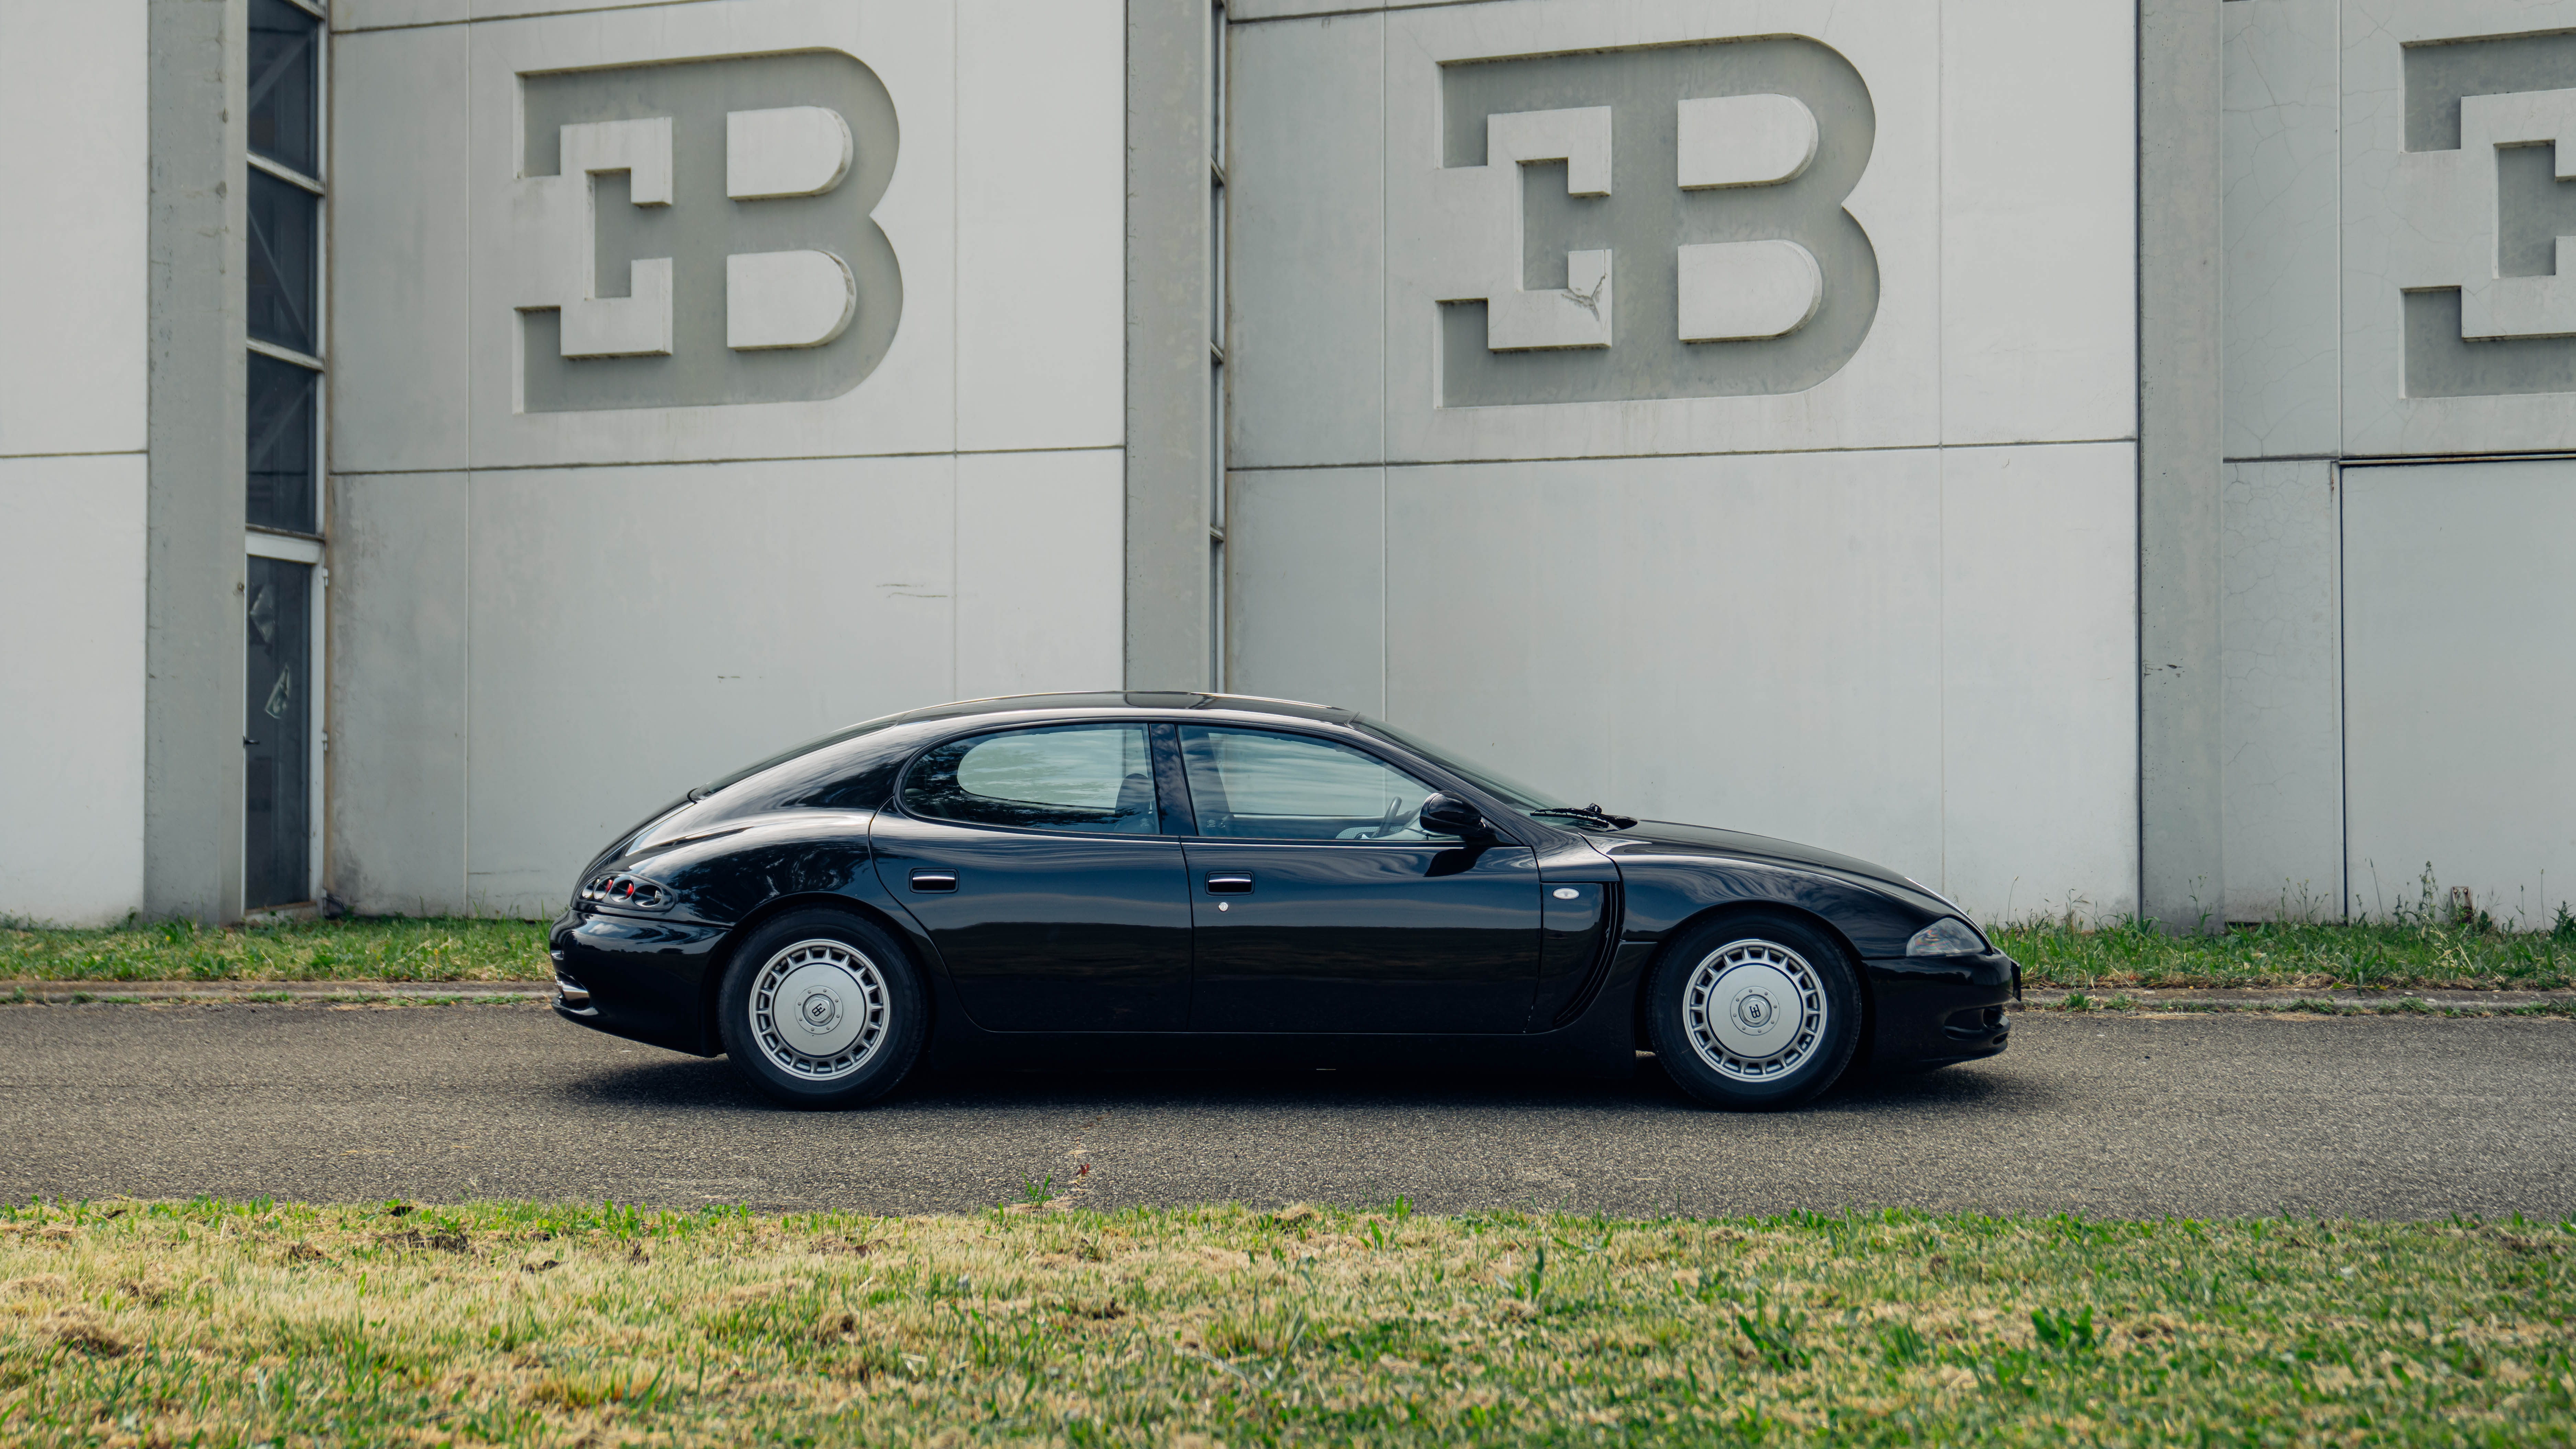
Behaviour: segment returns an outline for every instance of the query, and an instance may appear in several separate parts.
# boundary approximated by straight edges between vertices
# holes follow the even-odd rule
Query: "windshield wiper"
[[[1623,829],[1631,828],[1638,823],[1635,818],[1607,813],[1596,803],[1583,807],[1544,807],[1532,809],[1526,812],[1534,816],[1565,816],[1596,822],[1606,828]]]

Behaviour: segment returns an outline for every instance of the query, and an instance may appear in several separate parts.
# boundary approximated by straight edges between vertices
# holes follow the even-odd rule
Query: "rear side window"
[[[915,815],[972,824],[1112,834],[1161,834],[1146,729],[1140,724],[1100,724],[1036,728],[971,736],[935,747],[916,762],[903,783],[902,804]]]

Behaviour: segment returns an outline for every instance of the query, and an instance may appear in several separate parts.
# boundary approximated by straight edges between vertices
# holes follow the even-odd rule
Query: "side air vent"
[[[620,910],[657,910],[666,908],[673,902],[674,896],[667,888],[629,873],[618,872],[601,875],[583,885],[580,897],[585,904]]]

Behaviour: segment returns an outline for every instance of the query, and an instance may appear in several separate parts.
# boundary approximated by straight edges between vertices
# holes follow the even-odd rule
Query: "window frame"
[[[1133,728],[1145,733],[1149,779],[1154,790],[1158,824],[1195,823],[1188,817],[1174,814],[1153,720],[1112,718],[1027,720],[1016,724],[967,729],[945,734],[921,746],[906,760],[894,783],[889,807],[905,819],[945,827],[1058,838],[1139,841],[1178,839],[1178,833],[1168,828],[1153,833],[1093,831],[974,821],[926,814],[911,809],[907,797],[913,775],[930,754],[962,740],[1039,730],[1081,728]]]
[[[320,0],[286,0],[314,19],[312,89],[314,171],[310,174],[251,149],[244,133],[240,150],[244,168],[234,183],[247,207],[252,174],[261,174],[313,197],[311,354],[249,336],[246,324],[236,330],[245,355],[259,355],[315,374],[310,443],[313,463],[312,533],[281,529],[240,518],[245,555],[310,565],[308,673],[312,692],[308,747],[306,895],[303,902],[245,908],[248,915],[322,905],[330,880],[329,657],[330,403],[332,208],[329,181],[334,163],[332,96],[334,31],[328,6]],[[251,843],[246,798],[236,790],[238,858],[246,864]],[[246,430],[235,441],[236,479],[246,486],[250,441]],[[247,273],[234,295],[247,308]],[[236,667],[247,671],[248,647],[245,641]],[[248,127],[246,112],[234,124]]]

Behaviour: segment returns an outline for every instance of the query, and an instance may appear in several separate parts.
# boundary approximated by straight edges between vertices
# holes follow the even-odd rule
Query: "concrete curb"
[[[80,981],[0,983],[0,1005],[64,1005],[174,1003],[223,1004],[509,1004],[552,999],[552,983],[539,981],[405,982],[342,981],[332,982],[170,981],[155,982]]]

